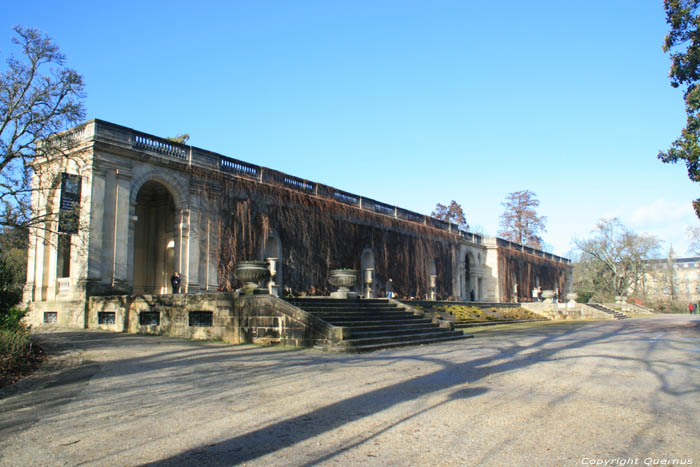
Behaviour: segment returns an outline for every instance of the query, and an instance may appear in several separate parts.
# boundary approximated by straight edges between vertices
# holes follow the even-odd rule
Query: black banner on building
[[[81,176],[73,174],[61,173],[61,194],[60,201],[59,222],[58,231],[61,233],[74,234],[78,232],[80,204],[81,186]]]

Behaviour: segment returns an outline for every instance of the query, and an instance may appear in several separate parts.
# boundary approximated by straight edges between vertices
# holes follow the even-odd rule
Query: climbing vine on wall
[[[506,297],[501,297],[501,301],[514,301],[514,285],[518,283],[518,294],[521,299],[531,296],[532,290],[537,284],[537,278],[542,289],[559,290],[560,294],[566,291],[566,267],[561,265],[517,251],[500,247],[498,259],[500,287]]]
[[[401,221],[330,200],[299,192],[283,187],[259,183],[245,179],[222,177],[218,182],[221,188],[211,192],[210,197],[220,215],[220,255],[218,271],[220,288],[231,291],[239,285],[233,275],[236,263],[243,260],[261,259],[269,233],[273,231],[279,236],[282,246],[281,266],[283,270],[284,285],[296,292],[304,291],[327,295],[329,270],[342,267],[360,269],[362,251],[367,248],[374,250],[376,275],[380,285],[392,277],[395,291],[401,296],[425,297],[429,292],[428,264],[435,259],[438,282],[437,294],[447,299],[452,289],[452,246],[455,242],[455,235],[415,223]]]

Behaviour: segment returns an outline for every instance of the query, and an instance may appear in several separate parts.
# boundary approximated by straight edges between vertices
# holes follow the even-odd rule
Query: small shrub
[[[25,329],[25,327],[21,321],[26,314],[28,309],[15,306],[13,306],[6,310],[0,309],[0,329],[8,331],[20,331]]]
[[[589,302],[595,292],[593,291],[579,291],[577,292],[578,296],[575,302],[585,304]]]

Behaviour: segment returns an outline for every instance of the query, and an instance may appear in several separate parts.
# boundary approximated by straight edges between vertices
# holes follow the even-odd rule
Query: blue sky
[[[599,218],[617,216],[636,232],[654,234],[681,254],[687,253],[686,227],[700,225],[689,203],[698,196],[698,187],[688,180],[684,165],[663,165],[655,156],[678,136],[685,120],[681,91],[670,87],[668,77],[669,60],[660,48],[667,29],[662,1],[504,1],[493,4],[465,1],[257,1],[215,2],[55,2],[7,2],[0,17],[0,59],[8,57],[13,24],[39,28],[51,36],[86,80],[88,115],[165,137],[190,132],[191,144],[429,215],[437,202],[445,204],[454,199],[463,206],[469,223],[494,236],[507,193],[528,189],[539,195],[539,213],[548,219],[544,238],[556,254],[568,254],[573,237],[586,237]]]

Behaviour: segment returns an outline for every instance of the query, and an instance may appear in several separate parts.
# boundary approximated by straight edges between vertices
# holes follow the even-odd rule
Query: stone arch
[[[170,173],[165,177],[162,170],[153,169],[142,174],[131,182],[130,199],[130,205],[134,207],[139,192],[145,183],[152,181],[157,182],[166,187],[173,198],[175,211],[179,211],[185,209],[186,205],[185,201],[188,190],[188,184],[175,174]]]
[[[169,186],[156,179],[150,179],[143,182],[135,192],[132,205],[133,232],[133,259],[131,263],[133,267],[133,289],[135,294],[161,294],[169,292],[170,278],[176,270],[176,223],[177,215],[175,197]]]
[[[475,258],[472,250],[468,249],[464,256],[464,282],[463,280],[464,286],[463,288],[464,292],[464,299],[471,301],[478,299],[477,294],[477,290],[478,284],[473,283],[473,277],[472,268],[479,264]]]

